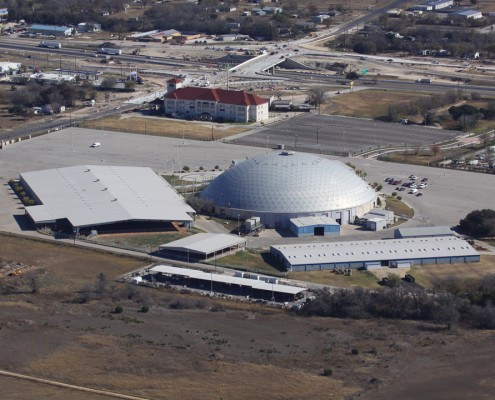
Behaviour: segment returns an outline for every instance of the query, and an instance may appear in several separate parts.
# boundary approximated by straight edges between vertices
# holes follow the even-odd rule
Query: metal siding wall
[[[340,226],[338,225],[325,225],[325,232],[332,233],[340,233]]]
[[[437,264],[449,264],[450,262],[450,257],[444,257],[442,258],[437,258],[436,261]]]

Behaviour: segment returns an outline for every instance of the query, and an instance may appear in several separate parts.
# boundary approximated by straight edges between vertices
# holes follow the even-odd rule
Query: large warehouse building
[[[28,196],[34,199],[36,205],[26,207],[26,212],[37,227],[49,226],[54,230],[74,231],[105,230],[130,231],[137,230],[170,229],[170,222],[178,222],[187,227],[192,227],[195,212],[173,188],[150,168],[110,166],[81,165],[71,167],[20,173],[20,183],[25,189]]]
[[[366,241],[346,242],[314,243],[287,245],[275,245],[270,248],[272,255],[290,271],[332,270],[344,268],[361,268],[370,269],[382,267],[410,267],[414,265],[461,263],[474,262],[479,262],[480,258],[479,254],[465,241],[453,236],[407,239],[375,240]]]
[[[339,224],[352,223],[356,216],[362,216],[376,206],[377,193],[350,168],[340,162],[309,154],[282,151],[277,153],[262,155],[244,161],[234,166],[217,177],[201,194],[201,198],[213,201],[217,214],[234,219],[246,219],[258,215],[265,227],[289,229],[291,218],[314,216],[330,217]]]

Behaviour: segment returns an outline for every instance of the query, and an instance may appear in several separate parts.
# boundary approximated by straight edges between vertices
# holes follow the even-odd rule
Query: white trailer
[[[41,41],[38,47],[51,48],[60,48],[62,47],[60,42],[50,41]]]
[[[113,48],[101,48],[97,50],[97,53],[101,54],[116,55],[121,55],[122,53],[121,49]]]

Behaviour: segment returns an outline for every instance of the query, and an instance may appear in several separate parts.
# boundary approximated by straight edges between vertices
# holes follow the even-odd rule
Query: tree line
[[[362,32],[352,35],[342,35],[336,41],[328,42],[326,46],[352,48],[355,52],[363,54],[373,54],[391,52],[401,52],[411,55],[417,55],[424,50],[432,51],[435,55],[440,55],[440,50],[444,50],[443,54],[458,57],[466,56],[471,57],[478,51],[484,57],[490,57],[495,54],[495,31],[488,33],[479,33],[474,28],[495,23],[495,18],[487,18],[479,20],[459,20],[450,18],[440,19],[433,14],[427,14],[423,16],[402,16],[398,18],[393,18],[383,15],[368,26]]]
[[[358,319],[381,318],[424,321],[443,324],[450,328],[457,324],[468,327],[482,329],[495,329],[495,275],[491,274],[478,281],[472,280],[465,281],[450,279],[436,282],[433,289],[427,290],[409,290],[401,285],[393,288],[381,288],[377,290],[367,290],[360,288],[351,290],[343,289],[332,291],[328,289],[316,290],[314,300],[305,304],[301,311],[302,315]]]
[[[8,100],[12,106],[9,110],[12,114],[29,115],[31,107],[41,107],[45,105],[56,105],[68,107],[74,107],[76,100],[84,100],[90,98],[95,98],[96,94],[91,83],[84,83],[79,86],[73,83],[63,82],[57,85],[42,85],[34,81],[29,81],[23,86],[12,86],[12,92],[1,92],[0,96],[4,96],[3,101]]]

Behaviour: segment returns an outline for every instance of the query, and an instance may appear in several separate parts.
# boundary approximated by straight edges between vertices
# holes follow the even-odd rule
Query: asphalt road
[[[219,142],[208,142],[190,141],[184,146],[181,140],[125,133],[102,131],[77,128],[69,128],[11,145],[0,151],[0,175],[2,184],[0,191],[0,229],[15,232],[20,230],[14,215],[24,215],[23,209],[9,191],[7,183],[9,179],[18,177],[20,172],[54,168],[75,165],[92,165],[96,164],[113,165],[148,166],[160,173],[170,172],[180,165],[189,165],[193,170],[201,166],[211,170],[216,164],[227,169],[233,159],[240,159],[277,150],[237,145]],[[469,212],[476,209],[493,208],[493,198],[495,194],[495,176],[436,168],[382,162],[370,159],[350,158],[342,158],[322,155],[323,157],[352,163],[366,172],[368,181],[383,183],[386,177],[396,177],[404,180],[411,174],[428,177],[430,185],[421,197],[406,194],[402,194],[404,200],[416,210],[415,218],[406,225],[455,225]],[[395,191],[395,187],[384,185],[383,192],[388,193]],[[99,148],[90,148],[91,142],[102,142]]]

